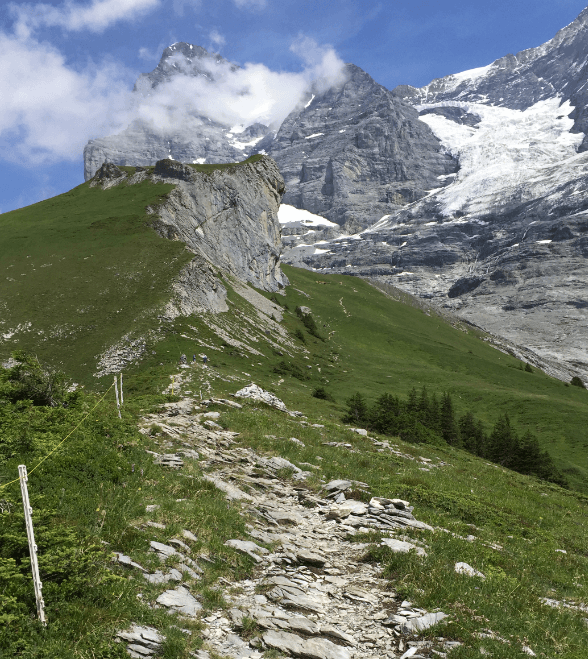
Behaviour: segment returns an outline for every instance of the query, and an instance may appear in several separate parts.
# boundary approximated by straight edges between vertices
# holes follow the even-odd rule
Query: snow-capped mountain
[[[422,122],[426,123],[459,166],[454,173],[442,176],[425,197],[381,218],[363,232],[320,243],[320,251],[300,257],[298,248],[290,258],[311,267],[376,277],[453,310],[474,323],[533,350],[552,373],[566,379],[573,373],[588,379],[587,319],[588,195],[587,111],[588,103],[588,9],[544,45],[499,59],[489,66],[435,80],[422,89],[401,86],[392,93],[413,104]],[[303,242],[313,243],[308,234]]]
[[[588,382],[587,264],[588,244],[588,9],[544,45],[501,58],[490,65],[435,80],[421,89],[403,85],[390,92],[355,65],[346,65],[344,80],[326,90],[315,89],[277,126],[236,127],[205,119],[195,111],[192,120],[165,133],[153,131],[146,123],[136,122],[122,134],[90,142],[85,151],[87,177],[105,159],[120,164],[147,164],[168,155],[185,162],[214,162],[239,160],[261,150],[275,158],[286,181],[285,204],[329,220],[296,219],[283,223],[284,259],[317,270],[376,277],[451,310],[472,322],[532,350],[520,356],[540,364],[564,380],[578,373]],[[138,79],[136,93],[143,94],[187,71],[193,76],[215,75],[210,54],[194,45],[176,44],[165,51],[157,70]]]
[[[268,127],[258,123],[246,127],[213,120],[199,112],[196,104],[191,108],[185,104],[181,88],[187,79],[200,79],[213,83],[216,76],[238,68],[217,54],[211,54],[199,46],[185,43],[176,43],[165,49],[158,65],[152,72],[141,75],[136,82],[134,90],[138,99],[146,101],[139,107],[139,115],[126,130],[118,134],[92,140],[84,148],[84,175],[86,180],[91,179],[104,162],[120,165],[152,165],[159,160],[171,157],[184,163],[216,163],[241,161],[251,153],[253,148],[269,131]],[[164,118],[157,126],[154,121],[154,117]],[[178,104],[177,111],[173,111],[174,104]]]

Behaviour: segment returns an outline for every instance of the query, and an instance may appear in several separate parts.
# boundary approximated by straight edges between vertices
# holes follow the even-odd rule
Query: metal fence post
[[[44,601],[42,595],[42,583],[40,579],[37,556],[37,547],[35,543],[32,518],[32,509],[30,505],[27,484],[28,477],[25,465],[19,465],[19,475],[27,534],[30,554],[32,574],[33,578],[38,617],[41,622],[45,627],[47,623],[44,610]]]

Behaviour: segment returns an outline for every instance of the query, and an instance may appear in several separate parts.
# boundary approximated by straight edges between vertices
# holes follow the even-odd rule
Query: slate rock
[[[343,632],[333,625],[329,624],[321,624],[320,629],[321,635],[329,636],[343,642],[344,643],[353,646],[357,645],[356,639],[352,636],[344,632]]]
[[[115,561],[122,565],[135,568],[140,570],[146,572],[145,568],[144,568],[139,564],[133,561],[130,557],[123,554],[119,552],[114,552],[113,562]]]
[[[265,554],[269,554],[269,552],[266,548],[262,547],[251,541],[247,541],[236,539],[230,539],[224,543],[224,545],[235,549],[253,558],[256,562],[260,562],[264,559],[257,555],[258,553]]]
[[[202,608],[202,606],[190,592],[187,588],[180,586],[173,590],[168,590],[163,593],[157,598],[156,602],[161,605],[165,606],[189,617],[195,617]]]
[[[468,564],[464,562],[457,562],[455,565],[455,572],[459,574],[463,574],[472,577],[479,577],[485,579],[485,575],[481,572],[475,569]]]
[[[286,405],[278,398],[270,392],[265,391],[253,382],[252,384],[245,387],[235,393],[234,396],[242,398],[248,398],[266,403],[283,411],[287,411]]]
[[[323,489],[329,492],[336,490],[337,491],[344,491],[352,487],[353,484],[352,481],[344,480],[333,480],[326,484]]]
[[[261,636],[266,646],[297,657],[302,657],[305,659],[351,659],[351,654],[347,649],[337,645],[325,639],[318,638],[304,639],[294,634],[287,632],[270,630]]]
[[[170,581],[182,582],[182,576],[180,572],[176,569],[172,568],[169,572],[165,574],[159,570],[152,574],[143,574],[146,580],[151,583],[158,584],[162,584],[166,583]]]
[[[444,619],[448,617],[448,615],[442,612],[436,612],[434,613],[428,613],[422,616],[410,619],[400,626],[400,631],[405,634],[414,634],[426,630]]]
[[[189,530],[183,529],[181,533],[184,538],[193,542],[197,542],[198,538],[191,532]]]
[[[381,545],[386,546],[396,553],[407,553],[413,550],[420,556],[425,556],[427,555],[426,551],[422,548],[418,546],[408,542],[399,540],[392,538],[385,538],[381,540]]]
[[[164,544],[156,541],[150,541],[150,551],[156,552],[159,556],[161,560],[165,560],[170,557],[175,555],[178,553],[176,549],[169,545]]]
[[[303,549],[296,552],[296,557],[299,562],[305,564],[311,565],[317,567],[322,567],[328,562],[326,558],[316,553],[312,552],[308,550]]]

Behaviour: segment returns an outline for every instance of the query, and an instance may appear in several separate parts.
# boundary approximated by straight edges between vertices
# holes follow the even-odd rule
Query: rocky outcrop
[[[194,255],[173,283],[173,296],[166,307],[166,315],[170,317],[206,311],[219,312],[228,310],[226,302],[226,288],[222,281],[223,277],[251,284],[257,288],[268,291],[277,291],[289,282],[280,269],[281,238],[277,212],[284,189],[283,180],[274,161],[266,156],[259,156],[257,160],[206,172],[198,171],[193,167],[169,159],[157,162],[153,169],[139,168],[130,176],[115,165],[103,164],[90,184],[110,187],[126,180],[128,185],[146,180],[170,182],[176,186],[159,207],[148,209],[155,216],[153,226],[164,238],[182,241]]]
[[[267,153],[276,160],[287,183],[285,203],[320,214],[352,232],[369,226],[381,217],[423,197],[430,188],[439,187],[439,177],[456,172],[456,162],[450,154],[443,151],[440,143],[428,126],[419,120],[418,113],[411,105],[377,83],[365,71],[349,63],[345,68],[344,83],[324,91],[315,90],[306,103],[293,110],[276,132],[259,123],[246,127],[230,127],[199,115],[197,108],[191,111],[170,129],[157,128],[147,120],[137,120],[119,134],[89,141],[84,151],[84,173],[87,181],[106,162],[122,165],[153,165],[156,161],[171,157],[180,162],[197,163],[217,163],[239,161],[253,153]],[[140,77],[135,86],[136,94],[148,94],[159,86],[174,82],[177,76],[205,76],[212,82],[219,62],[226,67],[231,66],[218,55],[212,55],[198,46],[178,42],[165,50],[156,70]]]
[[[588,378],[588,328],[585,321],[586,294],[588,279],[586,237],[588,162],[584,118],[588,97],[585,84],[588,48],[588,9],[543,46],[504,57],[491,65],[439,79],[420,89],[405,86],[395,89],[393,95],[413,105],[423,123],[427,123],[459,165],[453,174],[441,175],[427,196],[389,214],[361,233],[327,239],[315,247],[312,240],[289,237],[286,260],[327,271],[377,278],[453,312],[501,338],[509,347],[546,371],[568,382],[573,375]]]

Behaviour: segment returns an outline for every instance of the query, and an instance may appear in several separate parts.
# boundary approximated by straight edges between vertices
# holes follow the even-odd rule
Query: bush
[[[310,313],[304,313],[300,307],[297,307],[295,311],[297,315],[304,325],[309,333],[313,336],[321,340],[325,339],[319,334],[317,325]]]
[[[294,336],[300,340],[303,344],[306,344],[306,339],[302,330],[298,328],[294,332]]]
[[[0,373],[0,392],[2,396],[14,403],[18,401],[31,400],[34,406],[66,407],[77,400],[78,394],[70,391],[72,384],[61,371],[42,366],[37,358],[22,351],[12,352],[12,357],[15,363],[11,368],[3,369]]]
[[[334,402],[332,395],[322,386],[316,387],[313,391],[311,395],[317,399],[326,400]]]
[[[307,373],[296,364],[282,360],[273,368],[273,372],[280,375],[290,375],[300,380],[306,380],[310,379],[309,373]]]
[[[586,389],[586,388],[583,382],[578,376],[573,376],[570,382],[571,385]]]

